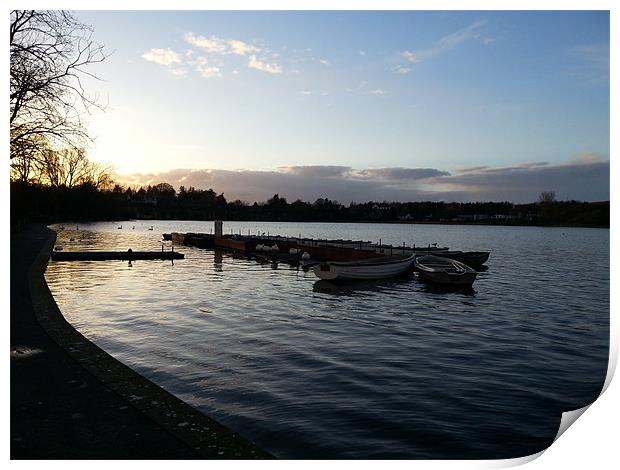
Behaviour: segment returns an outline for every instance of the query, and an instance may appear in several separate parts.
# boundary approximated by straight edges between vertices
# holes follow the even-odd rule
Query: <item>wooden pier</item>
[[[128,261],[143,260],[165,260],[184,259],[184,254],[173,251],[85,251],[80,252],[68,251],[53,251],[50,258],[55,261],[91,261],[114,260],[124,260]]]
[[[429,254],[442,251],[448,251],[448,247],[438,247],[429,245],[425,247],[398,245],[375,244],[369,241],[357,240],[345,240],[319,239],[273,235],[251,235],[231,234],[216,236],[210,233],[174,233],[162,235],[165,240],[171,240],[174,245],[181,245],[202,248],[211,248],[221,249],[283,260],[300,259],[303,253],[307,253],[311,258],[312,262],[327,261],[356,261],[395,255],[418,254]],[[277,250],[263,250],[257,249],[261,245],[271,247],[277,244]],[[297,251],[298,255],[288,255],[291,249]]]

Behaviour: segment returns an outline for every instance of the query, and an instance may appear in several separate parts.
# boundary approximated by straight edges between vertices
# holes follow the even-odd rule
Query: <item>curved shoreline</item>
[[[36,320],[54,342],[91,375],[119,396],[135,409],[193,450],[198,455],[186,458],[231,459],[252,459],[273,457],[236,433],[198,411],[189,405],[131,369],[88,340],[65,319],[57,305],[46,283],[44,275],[56,238],[56,233],[47,227],[41,231],[48,232],[46,241],[28,270],[28,286]]]

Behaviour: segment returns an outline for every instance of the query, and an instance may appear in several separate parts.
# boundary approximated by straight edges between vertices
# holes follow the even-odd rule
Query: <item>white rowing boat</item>
[[[374,258],[366,260],[349,262],[323,262],[313,267],[313,270],[316,276],[324,280],[369,280],[390,278],[401,274],[410,269],[414,261],[415,255],[407,256],[394,256],[378,258]]]
[[[414,260],[414,266],[419,272],[420,277],[425,280],[444,285],[471,285],[475,281],[477,274],[475,270],[460,262],[452,259],[429,255],[418,257]]]

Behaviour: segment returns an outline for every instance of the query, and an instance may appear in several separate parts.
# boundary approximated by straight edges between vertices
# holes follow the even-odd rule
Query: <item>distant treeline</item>
[[[343,203],[325,198],[320,198],[313,202],[297,200],[290,202],[276,194],[267,201],[250,203],[238,200],[228,201],[223,194],[218,194],[211,189],[203,190],[181,186],[178,191],[166,183],[134,189],[117,185],[109,189],[102,189],[89,182],[72,187],[35,184],[16,181],[11,183],[11,211],[12,223],[36,220],[48,223],[60,221],[81,220],[124,220],[129,219],[224,220],[270,221],[363,222],[465,223],[515,225],[551,225],[609,227],[610,213],[609,201],[599,202],[557,201],[553,192],[541,193],[538,202],[526,204],[515,204],[508,202],[387,202]]]

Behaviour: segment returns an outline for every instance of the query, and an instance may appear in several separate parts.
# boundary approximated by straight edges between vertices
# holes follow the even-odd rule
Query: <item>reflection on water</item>
[[[213,265],[216,272],[222,272],[223,270],[223,254],[221,250],[214,250],[214,258]]]
[[[340,285],[318,280],[311,271],[260,260],[218,251],[179,247],[186,257],[173,264],[168,261],[100,262],[49,262],[46,279],[63,313],[73,325],[107,351],[173,393],[282,458],[485,458],[516,457],[539,451],[551,442],[557,431],[561,411],[584,406],[598,396],[607,368],[609,328],[609,231],[588,229],[411,225],[238,223],[226,224],[235,230],[281,234],[376,240],[420,245],[435,242],[455,249],[492,251],[488,271],[480,273],[471,291],[446,291],[411,277]],[[67,250],[161,250],[161,233],[175,231],[210,232],[211,223],[170,221],[126,221],[115,223],[81,224],[78,232],[68,223],[57,239]],[[574,260],[589,259],[589,269],[579,269]]]
[[[465,296],[469,296],[473,297],[477,291],[475,290],[476,282],[472,285],[459,285],[439,284],[428,281],[424,279],[420,276],[416,276],[416,278],[423,286],[423,291],[427,293],[436,294],[446,294],[457,293]]]
[[[385,280],[368,280],[340,282],[332,282],[325,280],[318,280],[313,285],[314,292],[348,296],[364,293],[370,293],[390,295],[395,289],[399,288],[406,289],[413,279],[412,273],[408,275]]]

